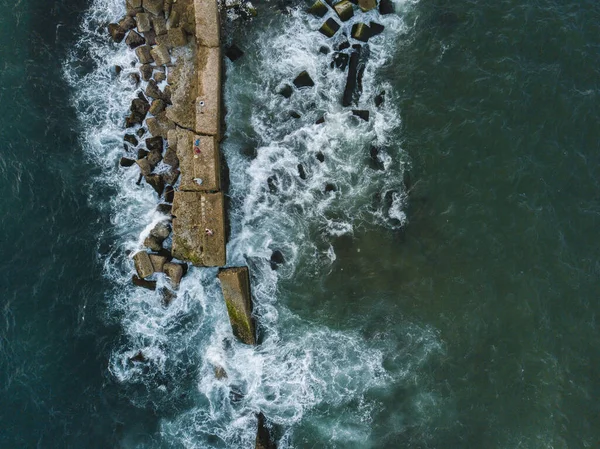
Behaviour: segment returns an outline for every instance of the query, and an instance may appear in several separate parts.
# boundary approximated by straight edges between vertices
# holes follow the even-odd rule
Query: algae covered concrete
[[[212,193],[175,191],[172,210],[173,220],[173,232],[172,255],[178,259],[191,262],[194,266],[207,266],[216,267],[225,265],[226,261],[225,244],[225,223],[223,194],[220,192]]]
[[[251,345],[256,345],[255,324],[252,315],[252,305],[249,274],[248,267],[234,267],[220,270],[218,275],[231,324],[234,335],[242,342]]]

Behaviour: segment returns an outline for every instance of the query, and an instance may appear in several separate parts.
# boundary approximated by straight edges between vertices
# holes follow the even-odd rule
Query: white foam
[[[399,371],[387,373],[382,362],[390,350],[378,341],[368,342],[357,332],[335,330],[305,321],[288,310],[278,289],[280,280],[291,278],[297,270],[309,268],[325,276],[336,261],[334,238],[352,234],[359,225],[398,227],[407,222],[403,210],[407,198],[402,190],[403,151],[393,142],[392,134],[400,125],[399,111],[389,102],[377,110],[372,99],[383,89],[393,98],[391,87],[377,79],[378,70],[389,61],[392,45],[407,29],[398,15],[376,18],[386,26],[385,33],[372,39],[363,81],[363,93],[358,107],[371,110],[370,122],[361,121],[340,105],[346,74],[328,67],[327,58],[318,52],[319,45],[332,43],[315,31],[322,22],[297,9],[247,44],[255,46],[257,57],[228,67],[227,95],[229,135],[223,146],[230,170],[232,239],[228,245],[228,264],[251,264],[255,312],[260,318],[262,344],[255,349],[234,341],[214,269],[191,269],[182,282],[176,299],[165,309],[158,293],[132,287],[130,280],[134,270],[128,253],[139,250],[148,231],[165,216],[155,211],[157,196],[149,186],[136,184],[139,169],[116,167],[123,152],[124,119],[137,90],[127,80],[128,74],[136,71],[134,51],[108,42],[107,32],[98,25],[117,20],[124,14],[124,0],[95,0],[84,21],[81,41],[65,65],[65,75],[74,90],[73,101],[83,125],[82,150],[103,170],[90,187],[90,202],[110,212],[112,229],[105,230],[117,242],[104,261],[105,274],[116,285],[106,300],[111,321],[116,315],[123,331],[122,344],[114,349],[108,370],[124,386],[143,385],[146,392],[130,396],[136,406],[158,408],[175,400],[180,377],[193,363],[197,369],[193,407],[174,418],[164,420],[160,431],[162,438],[187,448],[213,447],[216,438],[228,447],[250,447],[256,435],[255,413],[262,410],[271,422],[283,426],[280,448],[292,447],[294,427],[321,404],[337,408],[356,400],[361,406],[320,431],[335,443],[368,441],[374,405],[364,397],[371,390],[398,381]],[[317,87],[297,92],[288,101],[273,92],[304,70],[308,70]],[[258,137],[258,156],[251,162],[240,153],[245,141],[230,134],[244,130]],[[388,148],[379,152],[384,170],[370,169],[368,161],[370,145]],[[274,248],[283,252],[286,261],[277,272],[271,269],[269,259]],[[392,191],[392,207],[373,203],[373,195]],[[215,379],[214,367],[223,367],[228,377]],[[269,192],[268,178],[276,176],[277,192]],[[110,73],[115,64],[124,68],[117,80]],[[297,164],[305,166],[307,180],[299,179]],[[140,350],[148,362],[131,361]],[[157,275],[158,289],[167,285],[167,279]],[[301,112],[301,119],[290,119],[289,110]],[[334,184],[336,191],[324,193],[326,183]],[[326,157],[323,163],[315,159],[319,151]],[[347,33],[356,18],[343,25]],[[313,124],[323,114],[325,124]],[[108,189],[114,192],[110,199],[103,196]],[[94,68],[78,69],[92,61]],[[414,366],[401,368],[412,373]],[[376,11],[366,15],[375,20]]]

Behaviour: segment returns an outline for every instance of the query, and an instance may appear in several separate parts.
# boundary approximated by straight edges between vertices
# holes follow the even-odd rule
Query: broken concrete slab
[[[218,276],[229,316],[233,332],[236,337],[245,344],[256,345],[256,332],[254,320],[252,316],[252,303],[250,286],[249,271],[247,267],[234,267],[220,270]]]
[[[196,266],[223,266],[226,262],[224,201],[222,192],[213,193],[176,191],[171,212],[174,217],[173,222],[173,241],[172,252],[174,257],[181,260],[190,262]]]

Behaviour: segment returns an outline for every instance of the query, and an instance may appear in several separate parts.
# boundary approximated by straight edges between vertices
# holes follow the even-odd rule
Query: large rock
[[[166,262],[163,267],[163,271],[167,277],[169,277],[172,286],[175,290],[179,287],[181,280],[184,275],[185,271],[185,267],[181,264],[170,262]]]
[[[160,174],[149,174],[151,175],[146,175],[145,178],[146,182],[156,191],[159,197],[161,196],[164,190],[165,186],[164,180]]]
[[[176,147],[177,157],[181,174],[181,180],[179,189],[183,191],[219,191],[221,188],[220,175],[220,159],[218,143],[214,136],[202,136],[196,135],[188,131],[178,130],[178,135]]]
[[[342,21],[346,21],[353,17],[354,13],[353,10],[353,6],[351,2],[347,0],[342,0],[341,2],[334,4],[334,8],[337,14]]]
[[[225,219],[222,193],[187,192],[176,191],[172,209],[173,221],[173,237],[172,252],[174,257],[184,261],[190,262],[196,266],[223,266],[226,262],[225,233]]]
[[[377,0],[358,0],[358,4],[362,11],[366,12],[377,7]]]
[[[252,303],[250,285],[249,272],[247,267],[234,267],[220,270],[218,276],[229,316],[233,332],[236,337],[245,344],[256,345],[256,332],[254,320],[252,316]]]
[[[367,42],[371,36],[370,29],[367,24],[361,23],[355,23],[352,28],[351,32],[351,36],[355,39],[363,42]]]
[[[327,14],[328,10],[327,6],[320,0],[316,0],[314,4],[309,8],[308,12],[320,18],[324,17]]]
[[[255,444],[255,449],[276,449],[276,444],[272,441],[269,430],[266,424],[266,419],[262,413],[258,413],[257,417],[258,421],[257,426],[257,434]]]
[[[140,46],[135,49],[136,56],[137,56],[141,64],[148,64],[152,62],[154,60],[151,54],[151,47],[147,45],[142,45],[144,46]]]
[[[196,26],[195,33],[197,41],[199,46],[218,48],[220,47],[220,25],[219,6],[217,0],[205,0],[201,1],[195,1],[195,22]]]
[[[167,31],[167,44],[168,48],[174,48],[187,45],[187,36],[185,32],[182,28],[178,27],[177,28],[173,28]]]
[[[164,0],[143,0],[142,5],[145,10],[152,14],[156,16],[163,14],[163,10]]]
[[[149,256],[153,269],[155,273],[159,273],[163,272],[163,268],[168,259],[166,256],[159,254],[149,254]]]
[[[155,290],[156,288],[156,281],[142,279],[137,276],[138,275],[133,275],[132,277],[132,281],[134,285],[145,288],[151,290]]]
[[[145,144],[148,150],[151,152],[155,151],[161,153],[163,149],[163,143],[164,141],[162,137],[158,136],[157,137],[153,137],[145,139]]]
[[[171,57],[167,47],[163,45],[158,45],[151,49],[151,54],[153,58],[157,65],[167,65],[171,63]]]
[[[126,38],[125,42],[130,48],[134,49],[144,44],[145,40],[140,34],[135,31],[130,31]]]
[[[168,131],[175,128],[175,124],[170,120],[166,116],[165,112],[162,112],[155,116],[156,117],[151,117],[146,120],[146,124],[148,128],[148,130],[152,136],[160,136],[166,139]]]
[[[310,76],[307,71],[303,71],[295,78],[293,82],[295,86],[299,88],[306,87],[310,87],[314,86],[314,82]]]
[[[152,29],[152,25],[150,19],[150,15],[146,13],[139,13],[136,15],[137,31],[140,33],[144,33],[149,31]]]
[[[157,17],[152,17],[152,23],[154,31],[157,36],[165,34],[167,31],[165,18],[161,16]]]
[[[120,43],[125,37],[125,30],[122,29],[119,25],[115,23],[112,23],[108,25],[108,31],[112,38],[116,43]]]
[[[385,15],[394,13],[394,8],[393,4],[391,0],[380,0],[379,10],[380,14]]]
[[[133,8],[137,8],[141,7],[142,3],[142,0],[127,0],[127,4],[128,6]]]
[[[150,106],[149,113],[155,116],[165,111],[166,105],[166,103],[161,99],[157,99],[153,100]]]
[[[340,27],[340,24],[332,18],[329,18],[321,27],[319,30],[322,34],[328,37],[332,37],[336,34]]]
[[[197,54],[198,90],[198,96],[196,100],[196,124],[195,128],[196,132],[200,134],[220,136],[221,115],[221,52],[220,47],[210,48],[200,47]]]
[[[164,101],[168,101],[167,95],[162,91],[160,89],[157,84],[155,80],[149,80],[148,84],[146,88],[145,94],[149,97],[153,99],[160,99]]]
[[[143,279],[150,276],[154,273],[154,269],[149,256],[147,252],[143,251],[140,251],[133,256],[134,264],[137,273],[139,277]]]

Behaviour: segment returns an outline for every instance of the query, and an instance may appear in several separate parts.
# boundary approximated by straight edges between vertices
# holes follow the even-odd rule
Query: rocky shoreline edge
[[[166,308],[177,296],[177,289],[190,264],[200,267],[220,267],[218,275],[234,335],[244,344],[257,345],[256,325],[252,310],[249,267],[226,267],[227,228],[221,178],[221,154],[219,148],[222,132],[222,78],[221,21],[218,0],[125,0],[127,14],[119,21],[108,25],[108,32],[116,43],[124,43],[134,51],[139,62],[139,72],[129,76],[139,91],[137,97],[132,101],[129,115],[125,118],[124,155],[120,160],[120,167],[137,167],[140,173],[138,185],[143,181],[155,190],[160,202],[156,209],[165,215],[165,219],[156,224],[144,239],[144,248],[132,255],[136,273],[132,278],[133,285],[152,290],[157,288],[156,276],[167,276],[171,288],[161,288],[162,303]],[[256,448],[275,448],[268,425],[262,413],[257,413]],[[131,358],[130,363],[147,363],[145,355],[141,351]],[[227,374],[222,367],[215,366],[215,377],[226,378]],[[238,5],[247,12],[249,5]],[[115,71],[119,74],[122,70],[116,66]]]

